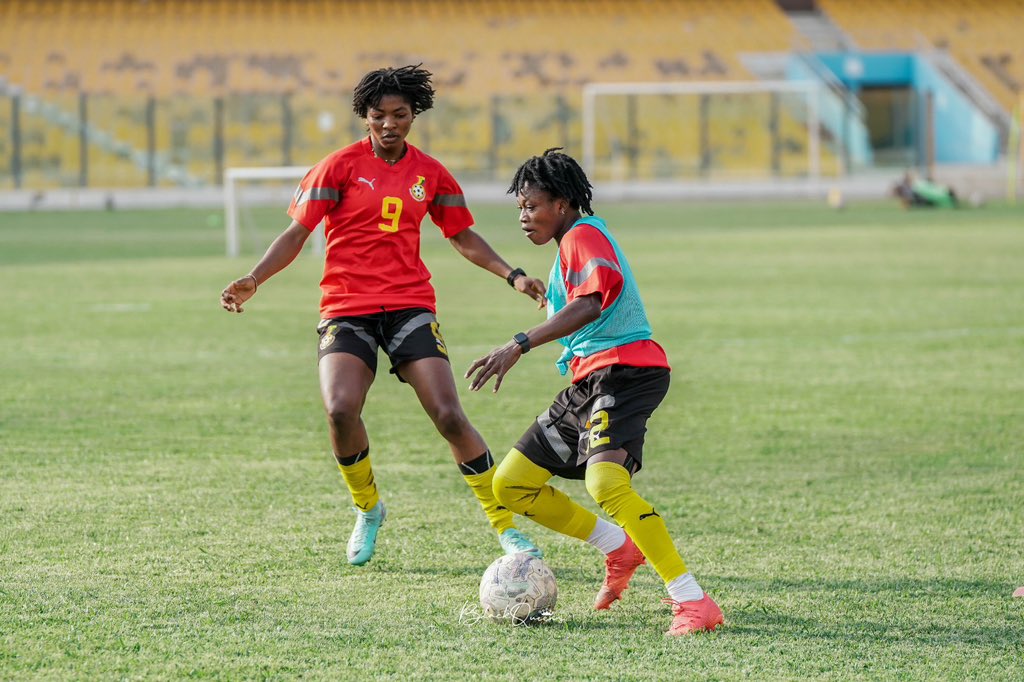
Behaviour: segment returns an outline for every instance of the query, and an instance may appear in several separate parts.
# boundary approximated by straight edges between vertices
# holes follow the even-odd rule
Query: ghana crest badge
[[[418,178],[417,182],[411,186],[409,190],[412,197],[417,201],[421,202],[425,200],[426,196],[425,184],[425,176],[417,176]]]
[[[338,329],[338,325],[330,325],[322,335],[319,346],[320,350],[324,350],[334,342],[336,333]]]

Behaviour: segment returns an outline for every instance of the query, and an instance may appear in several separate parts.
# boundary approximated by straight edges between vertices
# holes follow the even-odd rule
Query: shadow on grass
[[[849,580],[770,578],[752,578],[737,576],[702,576],[701,581],[722,605],[728,625],[720,634],[727,636],[762,636],[875,644],[947,645],[955,644],[1020,650],[1024,641],[1024,619],[1003,617],[1005,610],[1017,605],[1011,598],[1012,585],[988,580],[886,578]],[[467,575],[482,575],[486,567],[482,564],[457,564],[412,568],[404,565],[381,563],[373,568],[380,573],[401,575],[405,580],[446,578],[465,579]],[[595,588],[603,576],[597,569],[593,572],[569,566],[556,571],[561,592]],[[577,618],[561,611],[554,620],[529,626],[533,627],[589,630],[622,627],[620,622]],[[987,617],[979,608],[990,608],[994,611]],[[779,601],[788,602],[789,612],[780,606]],[[842,614],[857,614],[844,620]]]
[[[702,582],[712,591],[725,597],[719,600],[726,614],[728,633],[868,643],[931,645],[980,645],[990,648],[1020,649],[1024,644],[1024,622],[1019,618],[1000,618],[999,612],[982,624],[983,612],[979,612],[977,600],[982,600],[998,610],[1012,602],[1007,583],[982,580],[885,578],[849,580],[719,577],[708,576]],[[795,615],[758,601],[756,595],[784,598],[796,594],[786,601],[805,601],[797,608],[804,613],[817,610],[823,614],[821,619]],[[848,612],[859,609],[859,617],[836,623],[836,611]]]
[[[442,577],[463,578],[469,575],[482,575],[489,566],[485,564],[471,565],[457,564],[409,567],[406,563],[385,560],[379,561],[375,560],[364,567],[345,568],[354,572],[378,573],[406,577]],[[559,585],[568,584],[590,586],[596,591],[604,577],[603,566],[597,565],[593,572],[578,568],[553,568]]]

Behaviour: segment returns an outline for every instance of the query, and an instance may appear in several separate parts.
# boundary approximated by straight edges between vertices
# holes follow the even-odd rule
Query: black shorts
[[[396,310],[361,316],[346,316],[323,320],[316,326],[319,337],[318,360],[331,353],[349,353],[362,359],[372,372],[376,373],[378,348],[384,349],[392,364],[391,372],[404,382],[397,369],[400,364],[409,361],[433,357],[448,359],[448,352],[435,315],[430,310],[423,308]]]
[[[641,468],[646,422],[667,394],[670,381],[670,370],[660,367],[634,367],[614,365],[596,371],[559,393],[550,408],[539,416],[514,447],[534,463],[563,478],[584,479],[588,458],[602,452],[623,448],[627,453],[626,468],[633,474]]]

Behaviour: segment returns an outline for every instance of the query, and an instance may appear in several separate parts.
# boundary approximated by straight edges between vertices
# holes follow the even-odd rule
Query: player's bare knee
[[[431,415],[436,428],[441,435],[447,440],[454,440],[463,436],[472,428],[468,419],[462,409],[457,406],[445,406],[438,409]]]
[[[344,399],[326,400],[325,409],[328,420],[333,430],[337,433],[345,433],[357,427],[361,414],[361,406],[358,402]]]

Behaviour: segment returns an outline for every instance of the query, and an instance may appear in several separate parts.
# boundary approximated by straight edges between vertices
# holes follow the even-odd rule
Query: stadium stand
[[[588,82],[750,78],[736,55],[742,51],[788,50],[793,28],[772,0],[650,0],[635,2],[566,0],[493,3],[458,0],[383,1],[271,0],[263,2],[172,0],[10,0],[2,5],[0,43],[8,46],[0,63],[9,81],[33,91],[83,90],[92,93],[210,94],[296,91],[311,88],[321,92],[344,91],[364,72],[382,63],[423,62],[432,66],[446,92],[511,94],[551,90]]]
[[[89,136],[109,143],[90,152],[89,184],[145,183],[143,151],[153,141],[158,152],[157,182],[219,182],[213,147],[218,116],[222,117],[223,166],[308,163],[348,138],[344,129],[321,124],[327,102],[340,123],[350,118],[346,110],[352,86],[363,73],[380,66],[422,62],[432,70],[441,94],[434,113],[417,126],[416,141],[466,173],[502,174],[545,145],[572,144],[580,139],[580,85],[592,82],[754,80],[738,56],[747,51],[785,51],[792,47],[794,28],[773,0],[524,0],[510,4],[474,0],[422,0],[413,3],[390,0],[261,0],[6,0],[0,10],[0,76],[25,93],[58,103],[40,125],[80,113],[74,98],[87,94],[90,121],[104,120],[102,134]],[[43,134],[27,154],[27,165],[52,182],[59,181],[46,159],[70,159],[75,141],[71,125],[65,134]],[[696,148],[695,132],[670,140],[638,165],[655,173],[660,159]],[[151,142],[142,124],[147,97],[163,124]],[[286,140],[281,129],[286,118],[302,122]],[[728,143],[715,148],[713,157],[728,166]],[[735,122],[714,137],[736,135]],[[362,131],[356,121],[350,129],[354,136]]]
[[[966,0],[962,2],[935,2],[927,0],[863,0],[853,3],[842,0],[821,0],[820,5],[837,24],[850,34],[861,49],[916,51],[933,47],[946,50],[1009,111],[1013,110],[1024,87],[1024,42],[1021,23],[1024,19],[1024,3],[1020,0]]]

